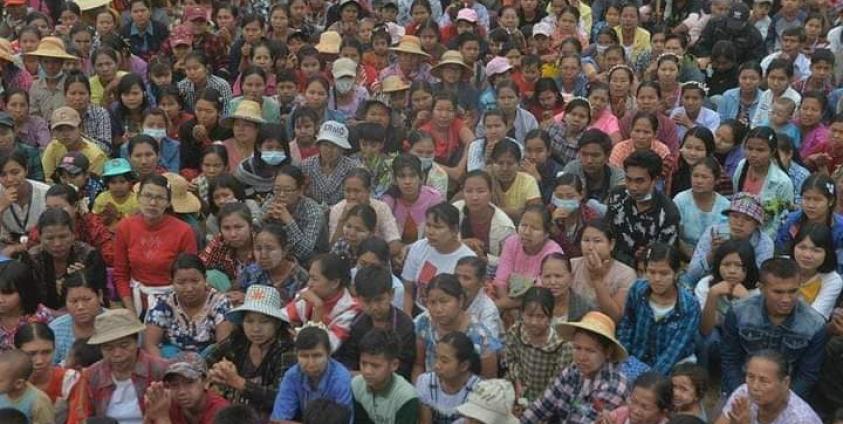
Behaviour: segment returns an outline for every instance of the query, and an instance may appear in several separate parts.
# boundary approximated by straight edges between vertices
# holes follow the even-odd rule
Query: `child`
[[[522,170],[535,178],[538,183],[542,196],[542,201],[546,204],[550,202],[555,186],[555,180],[557,175],[562,172],[562,167],[556,160],[551,157],[551,139],[546,131],[535,129],[527,133],[524,143],[525,156],[521,166]]]
[[[324,325],[316,324],[310,324],[301,329],[296,337],[295,344],[298,363],[287,371],[281,381],[271,416],[271,421],[291,421],[300,419],[310,402],[315,399],[322,398],[334,401],[349,408],[353,407],[353,402],[351,390],[351,375],[342,364],[331,358],[331,346],[327,329]]]
[[[467,158],[466,167],[466,172],[483,169],[492,162],[491,155],[495,148],[501,141],[508,140],[513,142],[517,142],[506,135],[507,129],[503,114],[499,109],[493,109],[485,112],[483,117],[484,133],[484,137],[475,140],[469,144],[466,154]]]
[[[180,143],[168,137],[168,130],[171,126],[167,114],[161,108],[155,107],[146,112],[142,122],[142,133],[153,138],[159,144],[158,154],[160,166],[170,172],[178,172],[180,168]],[[124,144],[120,147],[121,157],[128,158],[128,144]]]
[[[708,375],[706,370],[700,366],[688,363],[676,365],[671,372],[670,376],[673,388],[673,407],[676,414],[690,415],[695,416],[701,419],[705,422],[708,422],[707,415],[702,401],[705,397],[708,389]]]
[[[527,55],[522,58],[520,70],[513,73],[512,79],[518,86],[524,98],[531,98],[535,93],[535,87],[541,76],[540,65],[541,65],[539,57],[534,55]]]
[[[829,137],[829,132],[828,127],[823,124],[822,120],[827,104],[825,95],[819,92],[809,92],[803,94],[801,103],[799,109],[799,119],[795,122],[799,125],[801,132],[801,143],[793,145],[798,148],[800,157],[808,157],[813,154],[825,150],[825,145]]]
[[[420,161],[423,175],[422,184],[431,187],[441,194],[447,195],[449,187],[449,180],[447,172],[442,166],[435,162],[435,143],[431,135],[425,131],[420,130],[410,132],[408,138],[408,142],[410,146],[409,153],[417,157]]]
[[[485,286],[488,264],[484,258],[470,256],[461,258],[457,261],[457,265],[454,271],[466,293],[466,299],[468,305],[466,309],[472,319],[485,325],[498,337],[503,336],[503,324],[500,318],[500,314],[493,300],[485,291]]]
[[[552,156],[557,162],[565,164],[577,159],[578,145],[579,140],[583,133],[588,127],[591,120],[591,105],[589,101],[582,97],[575,97],[566,103],[565,108],[565,113],[561,122],[554,123],[549,126],[547,131],[551,141],[550,144]]]
[[[802,46],[802,51],[805,55],[810,56],[818,50],[816,49],[827,49],[829,45],[825,35],[828,31],[826,23],[828,22],[826,17],[822,13],[816,12],[811,12],[806,19],[804,26],[806,38]]]
[[[159,87],[156,99],[156,103],[165,113],[169,124],[167,130],[167,137],[172,140],[176,141],[180,141],[180,136],[179,131],[182,125],[195,118],[192,114],[184,110],[184,102],[180,95],[177,87],[173,85],[164,85]]]
[[[684,134],[682,143],[680,149],[680,154],[675,172],[671,180],[672,182],[670,196],[674,197],[681,192],[691,188],[691,176],[693,167],[702,162],[705,158],[713,155],[716,149],[714,137],[711,131],[704,127],[691,127],[689,132]]]
[[[772,0],[758,0],[753,1],[751,13],[749,18],[749,22],[752,23],[762,36],[762,39],[766,39],[768,35],[768,31],[771,23],[771,19],[769,15],[772,5]]]
[[[681,58],[671,53],[666,53],[657,58],[657,82],[660,88],[662,101],[660,110],[668,115],[673,116],[674,109],[678,108],[680,103],[682,91],[678,80],[679,70],[681,63]]]
[[[780,97],[774,101],[773,106],[770,111],[768,121],[764,123],[774,130],[777,133],[784,134],[790,137],[793,143],[794,149],[800,149],[802,140],[802,133],[798,126],[792,121],[796,108],[796,103],[793,99],[786,97]]]
[[[472,69],[473,75],[471,79],[471,83],[476,90],[483,90],[487,83],[487,79],[484,65],[482,60],[480,60],[481,48],[481,41],[480,37],[472,32],[461,34],[457,37],[457,46],[459,51],[462,55],[464,63]]]
[[[655,372],[646,372],[636,378],[626,404],[609,412],[605,410],[594,424],[665,424],[671,413],[673,405],[673,391],[671,380]]]
[[[831,51],[825,48],[820,48],[811,53],[811,57],[810,74],[794,84],[794,88],[801,93],[813,91],[818,91],[822,93],[827,97],[835,87],[833,81],[833,73],[835,65],[835,56]]]
[[[350,264],[357,263],[359,244],[364,240],[373,235],[377,226],[377,216],[375,211],[370,205],[364,204],[359,204],[351,207],[349,211],[344,215],[343,220],[342,236],[338,238],[331,248],[331,252],[337,255]]]
[[[789,85],[793,77],[794,71],[793,64],[787,60],[783,59],[774,59],[767,68],[766,73],[766,77],[768,89],[761,94],[755,114],[751,118],[751,128],[763,125],[765,118],[769,119],[768,116],[776,100],[782,97],[789,98],[795,103],[791,115],[801,100],[801,95]]]
[[[299,166],[304,160],[319,154],[319,149],[316,142],[316,131],[320,118],[314,109],[305,106],[296,108],[292,115],[292,121],[294,124],[294,138],[289,144],[290,152],[293,165]]]
[[[438,342],[436,346],[436,355],[442,359],[434,370],[419,375],[415,384],[421,405],[419,419],[419,423],[451,423],[460,418],[456,408],[462,404],[480,381],[478,374],[480,370],[480,358],[470,338],[461,332],[456,331],[444,335]]]
[[[782,46],[780,51],[773,52],[764,58],[761,62],[762,69],[767,69],[772,60],[777,58],[781,58],[786,60],[793,65],[796,81],[800,80],[810,75],[810,61],[806,55],[802,53],[801,48],[806,39],[804,29],[800,27],[792,27],[784,30],[782,37]]]
[[[55,170],[54,179],[63,184],[67,184],[78,188],[80,197],[87,199],[85,203],[89,208],[92,207],[97,196],[105,190],[104,184],[97,175],[90,172],[90,163],[88,159],[83,153],[72,151],[65,154]]]
[[[88,338],[81,338],[75,340],[68,352],[64,367],[67,369],[73,369],[79,371],[89,367],[103,358],[98,345],[89,345],[87,342]]]
[[[548,288],[540,287],[532,287],[524,295],[521,310],[521,319],[507,331],[505,342],[505,357],[508,365],[506,379],[514,382],[519,398],[531,402],[540,397],[562,369],[570,365],[573,359],[570,344],[560,337],[552,325],[554,308],[554,296]]]
[[[419,413],[419,405],[415,387],[396,373],[400,364],[400,347],[398,336],[392,331],[374,328],[365,335],[360,342],[359,350],[361,354],[359,358],[361,373],[353,378],[351,382],[351,389],[354,396],[354,405],[357,412],[355,419],[359,422],[379,422],[383,420],[396,423],[411,422],[417,422]],[[385,410],[377,405],[382,401],[375,398],[386,399],[390,406]],[[377,420],[370,418],[375,416]]]
[[[192,180],[190,186],[191,191],[197,194],[200,199],[208,199],[209,189],[209,180],[226,173],[229,168],[228,157],[227,151],[223,145],[219,144],[213,144],[204,148],[200,155],[200,165],[201,173]]]
[[[0,408],[10,407],[23,412],[33,424],[49,424],[55,422],[55,415],[53,406],[48,396],[28,381],[33,369],[32,361],[27,354],[19,350],[8,350],[0,354],[0,403]]]
[[[390,36],[386,28],[373,31],[371,38],[371,50],[364,53],[362,60],[363,64],[374,67],[379,72],[389,66],[390,60],[390,53],[389,48],[391,41]]]
[[[712,133],[716,130],[720,122],[720,116],[715,111],[703,106],[704,102],[707,97],[707,89],[702,83],[695,81],[689,81],[681,85],[682,106],[677,108],[672,112],[671,116],[673,120],[677,125],[677,135],[680,139],[684,138],[686,132],[695,127],[699,126],[707,129]]]
[[[526,100],[530,102],[531,106],[529,110],[540,124],[543,129],[547,130],[547,127],[553,122],[553,118],[564,111],[564,101],[555,80],[551,78],[541,78],[535,85],[535,91],[532,97]]]
[[[166,58],[157,58],[151,61],[148,68],[148,84],[147,93],[150,98],[156,101],[159,95],[161,87],[175,84],[174,83],[173,78],[172,66]]]
[[[363,122],[355,126],[360,152],[353,155],[371,174],[373,184],[372,189],[372,196],[380,199],[383,195],[392,184],[391,166],[394,155],[383,154],[384,142],[386,138],[386,128],[379,124],[367,122]]]
[[[791,138],[785,134],[777,134],[778,140],[778,150],[781,169],[787,173],[794,187],[794,201],[796,205],[801,205],[801,190],[802,184],[808,177],[810,173],[807,169],[800,164],[798,159],[801,157],[795,150]],[[824,142],[820,151],[824,151],[826,147]]]
[[[281,70],[275,75],[276,85],[276,90],[277,94],[276,99],[280,109],[280,122],[287,122],[289,114],[294,110],[297,89],[296,78],[294,74],[287,70]]]
[[[93,213],[101,215],[104,223],[113,231],[123,217],[134,214],[138,210],[139,206],[136,193],[132,189],[134,182],[134,173],[128,161],[122,158],[108,160],[104,167],[103,177],[107,190],[99,194],[94,201]]]

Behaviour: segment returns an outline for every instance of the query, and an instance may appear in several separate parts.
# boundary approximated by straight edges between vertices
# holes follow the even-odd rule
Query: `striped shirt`
[[[360,310],[360,306],[347,289],[343,289],[330,299],[323,299],[323,312],[322,321],[329,329],[329,337],[331,345],[331,353],[336,352],[343,342],[349,337],[351,324]],[[301,298],[289,303],[281,311],[284,320],[295,325],[306,323],[311,319],[313,312],[313,306]]]

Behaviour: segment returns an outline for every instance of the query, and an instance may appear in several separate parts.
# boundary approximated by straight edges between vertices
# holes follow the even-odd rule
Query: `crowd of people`
[[[835,0],[219,0],[3,0],[0,18],[0,424],[242,424],[265,423],[576,424],[843,424],[843,64],[843,4]]]

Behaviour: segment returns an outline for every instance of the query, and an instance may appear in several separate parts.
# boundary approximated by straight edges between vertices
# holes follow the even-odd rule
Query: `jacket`
[[[510,235],[515,233],[516,229],[513,221],[509,218],[503,210],[496,206],[492,205],[494,208],[494,213],[492,217],[489,234],[489,246],[486,247],[488,251],[487,258],[490,266],[496,267],[500,256],[504,240]],[[460,223],[461,227],[465,216],[464,212],[465,200],[460,200],[452,203],[459,211]]]
[[[728,17],[717,17],[711,19],[704,28],[696,44],[694,54],[699,57],[710,57],[713,46],[717,41],[724,40],[731,40],[735,45],[738,54],[736,63],[743,63],[750,60],[760,61],[765,56],[766,52],[764,41],[759,31],[751,24],[745,23],[742,28],[736,31],[727,28]]]
[[[759,195],[765,214],[765,223],[762,227],[763,231],[770,237],[775,237],[783,215],[791,208],[794,202],[794,188],[791,180],[787,173],[774,163],[771,163]],[[733,187],[736,193],[742,191],[740,183],[742,174],[746,171],[746,159],[741,160],[732,176]]]

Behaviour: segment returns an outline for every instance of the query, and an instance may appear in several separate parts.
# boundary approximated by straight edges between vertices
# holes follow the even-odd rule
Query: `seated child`
[[[400,365],[400,343],[397,335],[394,331],[374,328],[365,335],[359,344],[360,358],[360,369],[365,371],[353,378],[351,384],[354,397],[355,422],[380,422],[385,418],[387,422],[404,423],[416,422],[419,412],[419,401],[414,386],[396,373]],[[385,399],[388,406],[377,406],[380,401],[376,398]]]
[[[371,174],[372,187],[371,190],[372,196],[379,199],[383,196],[392,183],[391,163],[395,156],[384,153],[384,148],[386,137],[386,128],[380,124],[367,122],[362,122],[355,127],[355,134],[361,151],[351,156],[358,159]]]
[[[103,177],[107,190],[99,194],[96,198],[93,205],[93,212],[101,216],[104,224],[113,230],[122,218],[135,213],[139,207],[136,193],[132,189],[134,182],[132,167],[127,160],[122,158],[108,160],[104,167]]]
[[[102,182],[96,175],[91,173],[89,159],[83,154],[79,152],[68,152],[62,158],[56,169],[53,179],[57,182],[72,185],[77,188],[80,198],[87,198],[86,204],[89,208],[93,206],[96,198],[105,188]]]
[[[771,127],[777,133],[781,133],[790,137],[793,142],[794,148],[798,150],[801,146],[802,136],[801,131],[797,125],[792,122],[793,116],[797,106],[795,101],[790,98],[782,96],[775,100],[769,113],[768,121],[762,124]]]
[[[33,365],[30,357],[25,353],[19,350],[11,350],[0,353],[0,408],[13,408],[19,410],[34,424],[51,424],[56,420],[53,406],[48,396],[32,384],[28,380],[33,371]]]
[[[683,363],[674,367],[670,375],[673,388],[673,409],[676,414],[692,415],[701,419],[705,422],[708,422],[706,412],[704,408],[703,402],[708,386],[708,375],[705,369],[697,365],[688,363]]]

